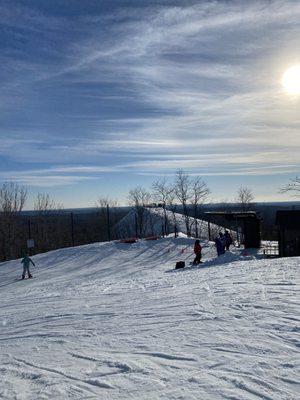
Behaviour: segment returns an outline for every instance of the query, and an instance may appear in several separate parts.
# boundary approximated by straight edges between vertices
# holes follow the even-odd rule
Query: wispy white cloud
[[[4,175],[4,181],[10,181],[17,182],[23,185],[34,187],[47,188],[70,185],[79,184],[83,182],[96,180],[95,178],[90,176],[58,175],[47,175],[41,176],[39,173],[38,175],[30,174],[29,175],[16,173],[18,174],[9,173]]]
[[[66,166],[62,166],[47,168],[18,171],[9,170],[0,173],[0,180],[6,181],[10,180],[19,182],[31,186],[46,187],[70,185],[88,181],[98,180],[103,178],[103,176],[117,173],[125,176],[129,174],[140,175],[162,176],[173,175],[175,171],[183,165],[189,170],[191,175],[199,175],[199,170],[202,176],[268,176],[292,173],[296,173],[299,167],[298,158],[291,160],[289,164],[284,162],[284,158],[279,154],[264,153],[257,155],[255,159],[249,154],[245,154],[233,157],[231,153],[226,155],[222,154],[212,154],[195,158],[195,156],[188,157],[185,155],[174,158],[174,157],[167,158],[163,157],[153,160],[129,162],[110,166],[88,165]],[[274,158],[277,158],[277,163],[273,162]]]
[[[3,108],[0,133],[1,142],[0,155],[10,162],[0,173],[0,179],[12,178],[35,185],[73,184],[112,173],[143,174],[173,173],[179,166],[191,172],[217,176],[293,174],[300,170],[298,151],[300,147],[300,126],[299,99],[289,97],[280,87],[281,74],[289,63],[299,61],[300,19],[300,5],[298,1],[273,1],[235,2],[210,1],[204,2],[186,2],[181,6],[149,6],[132,9],[120,8],[111,13],[63,17],[46,15],[29,7],[19,7],[15,15],[10,7],[2,7],[0,20],[7,26],[20,28],[25,36],[27,27],[40,35],[45,53],[35,57],[20,56],[21,50],[4,52],[2,70],[5,77],[0,97],[0,104]],[[52,46],[46,35],[53,39],[56,46]],[[48,35],[40,34],[43,26]],[[66,32],[65,39],[57,40]]]

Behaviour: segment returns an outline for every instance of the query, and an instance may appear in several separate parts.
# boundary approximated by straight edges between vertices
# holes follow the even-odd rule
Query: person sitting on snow
[[[224,233],[225,241],[225,246],[227,251],[229,250],[230,246],[233,242],[233,240],[228,230],[225,230],[225,235]]]
[[[25,279],[26,271],[28,275],[28,278],[32,278],[32,276],[29,269],[30,263],[34,266],[35,266],[34,262],[32,260],[27,253],[26,255],[21,261],[21,262],[23,265],[23,270],[22,279]]]
[[[194,252],[196,256],[193,262],[193,265],[197,265],[197,264],[201,263],[202,252],[202,248],[200,244],[200,241],[198,239],[195,241],[194,248]]]

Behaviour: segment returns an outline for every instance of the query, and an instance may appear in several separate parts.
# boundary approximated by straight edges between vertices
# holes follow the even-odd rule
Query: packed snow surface
[[[20,260],[0,264],[0,398],[7,399],[210,399],[252,400],[257,399],[280,400],[300,399],[299,372],[300,356],[299,323],[300,317],[299,284],[300,258],[278,259],[257,259],[255,252],[243,253],[234,249],[216,260],[213,245],[205,242],[203,252],[204,262],[201,267],[191,267],[181,270],[174,270],[175,261],[192,259],[192,240],[181,237],[125,244],[114,242],[63,249],[35,256],[36,268],[31,269],[36,279],[16,280],[21,274]]]

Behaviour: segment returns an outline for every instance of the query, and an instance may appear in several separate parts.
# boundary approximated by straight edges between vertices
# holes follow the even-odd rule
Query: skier
[[[27,253],[26,256],[22,259],[21,263],[23,264],[23,270],[22,279],[25,279],[26,271],[28,275],[28,278],[32,278],[29,268],[31,262],[33,266],[35,266],[34,262],[32,260]]]
[[[224,233],[225,241],[225,246],[227,251],[229,250],[230,246],[233,242],[233,240],[231,236],[229,231],[227,230],[225,230],[225,235]]]
[[[200,244],[200,241],[198,239],[195,241],[194,248],[194,252],[196,256],[192,264],[195,265],[201,263],[202,252],[202,248]]]

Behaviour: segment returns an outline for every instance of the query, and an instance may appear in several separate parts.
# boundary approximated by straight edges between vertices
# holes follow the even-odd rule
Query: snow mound
[[[178,238],[167,238],[154,241],[139,241],[133,244],[111,242],[58,250],[32,257],[38,267],[31,269],[37,279],[18,281],[21,273],[20,259],[0,264],[0,285],[1,295],[0,318],[0,369],[1,374],[0,399],[114,399],[228,399],[251,400],[257,399],[290,400],[299,398],[299,337],[300,329],[299,268],[300,258],[280,259],[256,259],[255,253],[243,256],[241,250],[235,249],[216,259],[213,243],[202,241],[204,264],[200,267],[188,267],[183,270],[174,270],[175,262],[182,259],[187,263],[193,259],[193,240],[182,236]]]
[[[239,261],[252,260],[256,260],[257,258],[253,255],[247,254],[243,254],[243,252],[227,251],[222,255],[210,261],[211,265],[217,265],[230,263]]]

